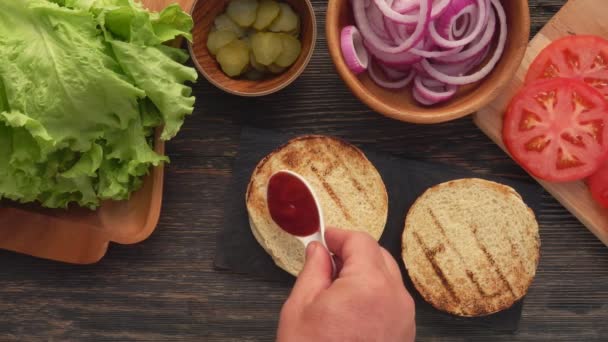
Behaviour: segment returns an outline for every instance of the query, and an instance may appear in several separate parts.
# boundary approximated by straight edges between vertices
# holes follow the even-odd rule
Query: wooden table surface
[[[250,125],[287,132],[333,134],[382,151],[413,159],[441,161],[486,173],[532,181],[524,172],[475,127],[470,118],[435,126],[417,126],[388,120],[370,111],[350,93],[334,71],[321,30],[312,63],[300,79],[280,93],[259,99],[238,98],[221,92],[202,79],[195,87],[197,103],[195,114],[188,118],[182,132],[166,147],[172,162],[167,166],[164,205],[158,229],[149,240],[134,246],[112,245],[106,257],[98,265],[72,266],[0,251],[0,341],[130,340],[271,341],[274,337],[279,310],[290,289],[288,284],[267,282],[212,269],[216,237],[223,224],[225,191],[230,181],[241,126]],[[608,250],[557,202],[545,194],[539,220],[541,225],[542,255],[538,273],[526,300],[519,330],[514,334],[497,333],[486,329],[431,325],[428,321],[418,328],[418,340],[547,340],[608,340]],[[564,4],[566,0],[530,0],[533,34]],[[319,24],[323,29],[326,1],[314,0]]]

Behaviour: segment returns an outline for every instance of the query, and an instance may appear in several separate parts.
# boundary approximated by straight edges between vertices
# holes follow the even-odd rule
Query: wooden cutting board
[[[75,208],[67,210],[52,210],[39,208],[35,206],[0,206],[0,248],[37,257],[77,264],[88,264],[97,262],[104,256],[110,242],[125,244],[137,243],[145,239],[154,231],[159,218],[162,200],[163,176],[163,165],[151,169],[153,171],[145,178],[142,188],[134,193],[128,201],[114,202],[106,202],[97,211]],[[174,2],[179,3],[185,11],[189,12],[195,0],[143,0],[143,5],[154,11],[159,11]],[[157,132],[154,145],[157,153],[164,154],[164,143]]]
[[[513,80],[500,97],[488,106],[477,113],[474,117],[476,124],[506,152],[501,136],[503,114],[510,100],[521,86],[525,77],[528,67],[544,47],[554,40],[564,36],[578,34],[594,34],[608,39],[608,0],[570,0],[530,42],[524,59]],[[549,183],[537,179],[542,186],[558,200],[608,247],[608,209],[604,209],[595,203],[583,181],[564,184]]]

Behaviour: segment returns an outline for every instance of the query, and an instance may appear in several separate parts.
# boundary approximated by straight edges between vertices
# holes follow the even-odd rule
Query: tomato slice
[[[603,165],[603,167],[591,176],[589,177],[588,181],[588,185],[591,191],[593,197],[599,204],[605,208],[608,208],[608,162]]]
[[[555,78],[569,78],[581,80],[600,91],[604,97],[608,98],[608,41],[600,37],[589,35],[583,35],[579,36],[569,36],[556,40],[544,49],[536,58],[530,66],[526,78],[526,85],[538,79]]]
[[[585,178],[594,173],[608,156],[608,103],[598,91],[579,81],[558,78],[538,81],[524,88],[513,98],[505,115],[503,126],[503,139],[509,151],[516,161],[535,177],[554,182],[572,181]]]

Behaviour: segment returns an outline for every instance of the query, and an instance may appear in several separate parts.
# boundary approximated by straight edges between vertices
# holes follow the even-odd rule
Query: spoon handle
[[[337,268],[333,252],[332,254],[329,250],[325,241],[324,235],[318,232],[318,233],[305,237],[299,237],[300,241],[304,244],[305,249],[311,242],[316,241],[320,242],[328,252],[329,253],[332,266],[332,279],[335,279],[337,275]]]

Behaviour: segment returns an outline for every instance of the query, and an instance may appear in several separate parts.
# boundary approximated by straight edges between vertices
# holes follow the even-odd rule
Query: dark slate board
[[[537,213],[540,207],[543,191],[541,187],[534,184],[480,174],[448,165],[401,159],[390,155],[377,153],[367,148],[361,148],[379,171],[385,183],[389,198],[389,213],[386,227],[380,242],[399,262],[406,285],[415,298],[417,307],[418,325],[421,317],[440,315],[450,320],[457,320],[465,324],[483,325],[495,330],[510,332],[517,330],[523,306],[523,301],[500,313],[480,318],[459,318],[437,311],[422,299],[409,280],[401,259],[401,237],[406,213],[417,197],[430,187],[449,180],[474,177],[496,181],[513,187],[521,194],[527,204]],[[289,283],[293,282],[293,277],[275,266],[271,258],[256,241],[251,232],[245,202],[246,188],[254,168],[262,158],[293,137],[271,131],[246,127],[242,131],[238,154],[235,161],[233,179],[227,193],[224,228],[219,234],[214,263],[215,268],[219,270],[229,270],[236,273],[251,275],[267,280]]]

